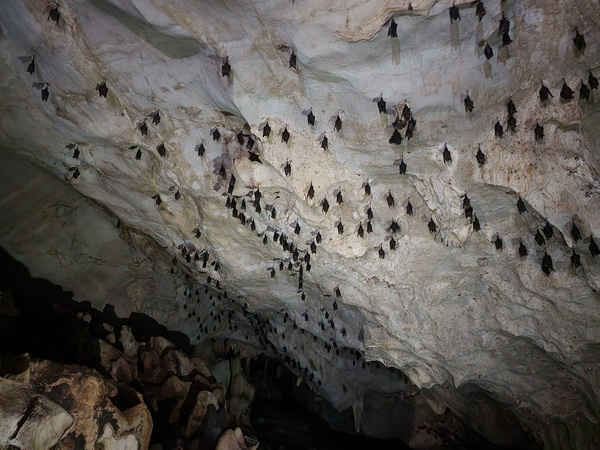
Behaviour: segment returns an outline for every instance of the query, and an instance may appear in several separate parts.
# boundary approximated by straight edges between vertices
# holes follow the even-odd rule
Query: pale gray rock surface
[[[450,25],[446,1],[396,1],[238,1],[73,0],[61,2],[58,26],[48,19],[48,4],[28,0],[4,4],[0,18],[0,66],[2,171],[0,244],[28,266],[34,276],[44,276],[100,309],[109,303],[121,317],[141,310],[169,328],[185,332],[195,344],[209,336],[226,336],[262,348],[242,308],[269,320],[267,352],[287,356],[316,375],[313,380],[294,368],[312,388],[340,410],[360,404],[371,390],[387,394],[418,388],[434,412],[452,411],[493,443],[518,441],[496,421],[498,404],[513,414],[524,428],[548,447],[600,448],[599,418],[600,257],[590,255],[590,235],[600,244],[599,126],[598,90],[592,90],[589,101],[578,101],[580,80],[600,73],[600,11],[593,0],[562,3],[547,0],[485,1],[487,13],[479,23],[469,2],[458,2],[462,20]],[[388,143],[395,115],[379,114],[373,99],[382,94],[389,108],[402,108],[407,100],[417,123],[414,138],[397,146]],[[303,301],[298,288],[298,263],[272,239],[274,230],[288,238],[302,256],[310,254],[311,271],[303,270]],[[245,143],[236,139],[245,122],[250,125],[262,164],[249,161]],[[398,368],[410,378],[409,383],[385,371],[362,371],[363,359]],[[246,216],[245,227],[225,205],[230,177],[234,175],[237,210]],[[461,196],[467,192],[482,229],[477,233],[463,213]],[[497,30],[503,11],[510,20],[511,45],[503,48]],[[510,96],[517,106],[515,133],[508,131],[506,104]],[[373,233],[356,236],[370,206],[374,212]],[[589,44],[582,55],[576,54],[572,40],[576,26]],[[554,234],[540,247],[533,237],[549,220]],[[323,349],[332,343],[362,352],[358,364],[349,353]],[[542,79],[555,97],[542,106],[538,93]],[[575,93],[575,100],[560,100],[563,77]],[[554,270],[548,276],[540,269],[545,250],[552,258]],[[393,14],[398,25],[398,38],[387,37],[387,22]],[[48,102],[31,83],[50,83]],[[537,122],[544,126],[545,138],[536,143],[533,130]],[[475,103],[474,112],[466,115],[463,100],[468,93]],[[231,62],[231,77],[220,76],[223,57]],[[312,127],[300,112],[311,107],[317,120]],[[576,242],[570,232],[574,219],[584,239]],[[106,80],[108,98],[100,98],[95,86]],[[257,187],[262,194],[260,214],[252,206]],[[207,266],[193,259],[195,252],[210,254]],[[482,54],[487,41],[496,54],[489,62]],[[309,249],[318,231],[323,238],[314,255]],[[582,267],[573,268],[570,260],[573,250],[580,255]],[[503,138],[493,136],[497,119],[505,126]],[[441,159],[444,142],[453,156],[450,164]],[[297,56],[297,71],[288,67],[291,48]],[[32,76],[25,69],[34,53],[37,66]],[[286,126],[292,136],[286,145],[278,134]],[[330,147],[324,152],[318,138],[325,131]],[[528,210],[521,215],[515,203],[522,196]],[[267,121],[273,131],[267,139],[259,127]],[[487,158],[481,167],[475,158],[479,146]],[[332,128],[337,114],[344,121],[341,132]],[[213,126],[222,132],[221,142],[211,140]],[[75,159],[67,144],[77,144],[81,154]],[[522,239],[529,255],[520,258],[518,248]],[[324,318],[324,307],[336,323],[333,329]],[[150,115],[159,110],[161,122],[153,126]],[[496,235],[504,241],[501,252],[493,245]],[[326,197],[331,209],[324,213],[319,202]],[[143,137],[138,127],[146,120],[149,132]],[[401,159],[408,166],[405,176],[398,173]],[[398,220],[399,232],[389,232],[391,221]],[[392,192],[396,205],[388,207],[387,192]],[[203,142],[207,153],[199,157],[196,148]],[[286,161],[291,161],[291,176],[283,174]],[[438,226],[434,234],[427,229],[431,218]],[[33,169],[12,153],[44,169]],[[363,186],[368,180],[372,193],[366,196]],[[190,252],[191,262],[181,252],[182,245]],[[165,158],[155,149],[164,142]],[[311,181],[316,195],[306,197]],[[404,213],[409,200],[415,214]],[[397,249],[389,250],[392,233]],[[338,189],[344,202],[336,203]]]

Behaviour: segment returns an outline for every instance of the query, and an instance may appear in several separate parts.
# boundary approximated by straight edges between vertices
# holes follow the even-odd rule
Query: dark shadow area
[[[357,434],[352,435],[332,430],[325,420],[305,408],[298,400],[294,392],[297,376],[275,360],[260,356],[251,362],[248,381],[256,387],[256,393],[251,408],[250,416],[252,427],[251,434],[257,437],[261,449],[270,450],[300,450],[313,449],[317,450],[388,449],[401,450],[410,448],[400,439],[376,439]]]
[[[92,337],[89,327],[77,320],[76,311],[71,308],[73,294],[46,280],[32,278],[26,268],[0,248],[0,289],[2,293],[0,299],[0,353],[10,353],[15,354],[28,352],[45,359],[68,364],[80,364],[95,368],[99,367],[99,351],[97,343]]]
[[[137,36],[162,53],[167,57],[171,59],[179,59],[192,57],[205,50],[206,46],[200,42],[196,41],[193,37],[169,35],[160,31],[158,26],[149,23],[141,17],[136,17],[130,14],[105,0],[88,0],[88,2],[96,7],[100,11],[110,16],[119,22]]]
[[[475,384],[468,383],[459,387],[459,391],[467,397],[467,403],[474,411],[473,417],[477,417],[477,422],[470,423],[468,429],[474,439],[481,437],[476,431],[483,432],[491,439],[498,443],[498,448],[509,449],[529,449],[533,450],[542,448],[540,444],[533,438],[529,431],[525,430],[522,426],[517,416],[511,411],[509,406],[504,407],[484,390]]]
[[[132,313],[129,318],[121,318],[117,316],[112,305],[106,305],[103,311],[92,308],[90,302],[78,302],[73,299],[73,293],[53,284],[47,280],[31,277],[27,268],[9,254],[0,247],[0,290],[3,294],[0,298],[0,353],[17,353],[30,352],[41,358],[63,363],[80,364],[100,369],[97,345],[94,338],[105,338],[109,333],[102,324],[107,323],[115,328],[115,333],[119,334],[123,326],[130,327],[136,340],[142,342],[153,336],[163,336],[189,355],[193,349],[188,337],[183,333],[169,330],[152,318],[142,313]],[[92,318],[89,324],[78,320],[76,313],[88,312]]]
[[[114,405],[122,411],[138,405],[140,401],[133,389],[126,386],[118,386],[118,390],[117,395],[110,398]]]

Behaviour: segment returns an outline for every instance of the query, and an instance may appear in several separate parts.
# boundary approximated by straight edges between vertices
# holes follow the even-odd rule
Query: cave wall
[[[121,317],[142,310],[170,328],[185,332],[194,343],[223,334],[292,361],[318,375],[305,381],[340,410],[359,403],[369,389],[392,393],[414,383],[435,411],[453,410],[466,420],[482,421],[472,385],[517,416],[524,427],[549,447],[598,445],[598,311],[600,267],[589,246],[599,234],[598,90],[592,89],[588,100],[579,100],[580,84],[591,73],[600,76],[600,14],[593,1],[485,1],[487,14],[479,21],[470,2],[457,2],[462,20],[450,23],[448,1],[406,1],[303,2],[249,1],[226,2],[74,0],[60,3],[58,24],[49,18],[49,3],[29,0],[4,4],[0,24],[2,190],[0,243],[39,276],[45,276],[98,307],[113,304]],[[390,144],[393,120],[407,102],[416,124],[413,138]],[[401,369],[411,383],[361,369],[353,350],[366,359]],[[498,29],[503,13],[509,18],[512,43],[504,47]],[[509,131],[506,104],[511,97],[517,107],[515,132]],[[573,44],[575,26],[586,37],[587,49],[579,53]],[[559,97],[563,80],[576,91],[572,101]],[[367,228],[367,208],[373,209],[372,232],[358,236],[359,227]],[[549,102],[539,102],[541,81],[554,93]],[[393,112],[380,114],[375,100],[381,94]],[[551,255],[553,270],[547,275],[540,269],[545,254]],[[248,141],[251,136],[261,163],[249,160]],[[387,36],[390,17],[398,23],[398,38]],[[465,217],[463,194],[467,193],[475,217]],[[227,324],[216,311],[230,311],[238,322]],[[225,56],[231,65],[231,76],[221,76]],[[535,140],[535,124],[544,126],[544,139]],[[465,113],[465,96],[474,100],[473,113]],[[49,99],[41,101],[41,83],[48,83]],[[311,126],[302,111],[311,109],[317,121]],[[286,246],[273,242],[274,233],[288,237]],[[34,54],[37,68],[32,75],[25,70]],[[583,240],[575,240],[570,230],[575,221]],[[107,98],[100,97],[96,87],[106,81]],[[483,55],[486,42],[495,52],[490,61]],[[572,252],[580,254],[581,267],[572,267]],[[265,322],[248,323],[248,313],[259,315]],[[541,246],[533,237],[547,225]],[[495,435],[481,422],[478,429],[487,437]],[[503,125],[503,137],[494,135],[496,121]],[[486,156],[484,165],[475,159],[479,147]],[[341,131],[333,129],[337,115],[344,122]],[[219,142],[211,137],[214,126],[222,133]],[[289,65],[292,50],[298,59],[296,69]],[[526,245],[528,256],[519,256],[519,243]],[[267,137],[262,133],[267,120],[273,132]],[[282,141],[283,128],[291,134],[288,144]],[[444,144],[452,159],[444,162]],[[235,198],[237,209],[225,206]],[[526,212],[517,208],[521,196]],[[329,147],[322,149],[323,132]],[[145,121],[148,135],[139,131]]]

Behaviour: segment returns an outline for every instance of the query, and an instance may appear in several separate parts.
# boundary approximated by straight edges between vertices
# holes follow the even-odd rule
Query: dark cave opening
[[[311,391],[303,382],[300,386],[296,386],[297,376],[278,361],[261,355],[250,362],[248,381],[256,387],[256,393],[251,407],[250,418],[253,432],[261,443],[261,447],[270,450],[288,449],[293,450],[313,449],[317,450],[366,449],[410,449],[401,439],[384,439],[372,438],[356,433],[349,433],[334,430],[327,421],[308,409],[299,399],[307,395],[314,396],[312,392],[298,392],[302,390]],[[351,408],[340,413],[340,420],[350,424],[354,421]]]

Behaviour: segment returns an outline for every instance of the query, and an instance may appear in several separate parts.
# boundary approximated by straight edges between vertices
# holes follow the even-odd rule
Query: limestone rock
[[[225,406],[225,398],[223,388],[215,382],[209,371],[209,379],[202,375],[208,372],[204,363],[196,365],[200,359],[189,357],[163,337],[151,337],[147,344],[143,344],[139,348],[140,381],[146,386],[151,408],[168,414],[169,423],[178,425],[183,435],[189,437],[196,435],[200,432],[206,414],[210,405],[216,410],[223,410]],[[224,423],[220,423],[220,430],[225,428]]]
[[[246,427],[250,427],[249,409],[254,397],[255,391],[255,387],[249,383],[242,368],[241,362],[241,358],[235,358],[231,360],[230,372],[231,370],[230,391],[228,394],[228,407],[229,423],[235,423]]]
[[[74,419],[67,411],[58,404],[38,392],[32,386],[0,377],[0,447],[13,446],[24,449],[49,449],[57,445],[65,433],[71,426]]]
[[[93,370],[80,366],[59,364],[48,361],[33,360],[29,366],[30,376],[28,384],[0,378],[0,398],[2,421],[0,443],[13,445],[23,449],[52,448],[60,449],[98,447],[117,449],[130,448],[148,448],[152,429],[152,419],[141,395],[132,389],[124,387],[119,388]]]
[[[215,450],[253,450],[258,448],[258,443],[251,438],[244,435],[240,428],[237,428],[233,430],[229,429],[225,431],[219,439]]]
[[[337,410],[349,409],[368,392],[389,393],[417,388],[437,413],[449,409],[489,439],[507,446],[526,433],[547,447],[600,447],[599,379],[600,265],[595,243],[600,235],[600,110],[593,80],[600,75],[600,11],[595,0],[557,3],[547,0],[485,2],[487,14],[477,18],[474,1],[456,1],[461,20],[449,20],[450,1],[238,1],[233,9],[225,3],[187,0],[71,1],[59,4],[60,20],[49,20],[50,5],[25,0],[5,2],[0,19],[0,65],[3,112],[0,127],[1,164],[0,243],[38,275],[51,279],[101,310],[110,304],[121,318],[142,310],[165,326],[186,334],[193,344],[225,337],[281,361]],[[206,372],[165,347],[123,345],[127,357],[140,357],[139,379],[166,384],[164,396],[175,400],[174,421],[196,379],[219,397]],[[369,362],[399,369],[391,375],[361,364]],[[125,366],[113,368],[117,378],[134,376]],[[507,422],[493,427],[496,415],[509,409]],[[575,26],[588,45],[573,44]],[[398,36],[388,36],[387,25],[393,17]],[[546,86],[554,96],[540,99],[540,86]],[[473,111],[464,111],[466,98],[473,100]],[[517,434],[504,433],[518,421]],[[575,222],[580,238],[570,233]],[[311,124],[302,111],[311,110]]]
[[[104,445],[108,448],[118,448],[122,445],[137,445],[143,448],[148,446],[152,428],[152,422],[150,414],[140,395],[134,391],[130,393],[130,400],[121,404],[122,410],[117,407],[111,399],[119,397],[119,390],[115,385],[103,378],[94,371],[80,366],[64,366],[44,361],[33,364],[31,382],[36,385],[50,398],[62,405],[74,418],[73,424],[59,444],[59,448],[68,448],[72,445],[85,445],[89,446]]]
[[[113,381],[118,384],[128,385],[133,381],[139,380],[137,368],[137,361],[136,359],[126,355],[104,341],[100,340],[99,339],[101,363],[102,366],[110,376]]]

